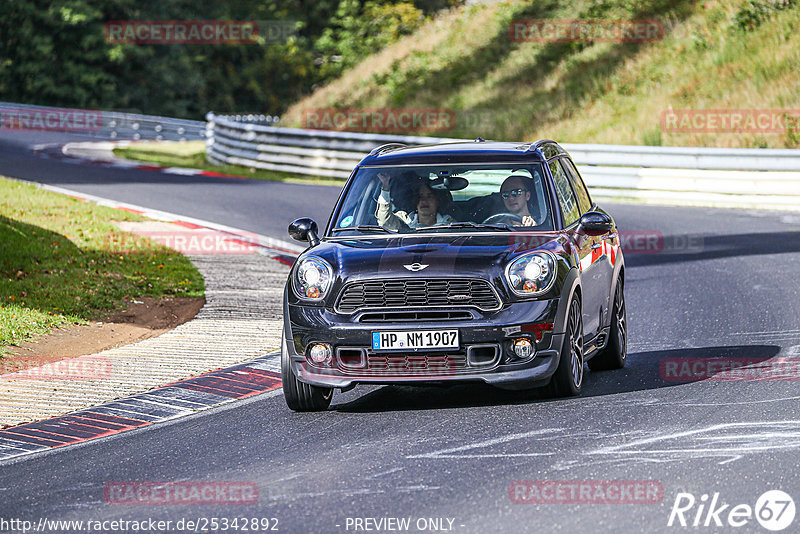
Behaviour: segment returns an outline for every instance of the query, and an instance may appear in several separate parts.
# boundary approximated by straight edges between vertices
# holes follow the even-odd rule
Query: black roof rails
[[[541,139],[529,145],[525,152],[541,149],[547,159],[562,154],[566,154],[566,151],[554,141],[549,139]]]
[[[378,154],[382,152],[391,148],[398,148],[407,147],[408,145],[401,143],[388,143],[377,147],[372,150],[369,154],[370,156]]]

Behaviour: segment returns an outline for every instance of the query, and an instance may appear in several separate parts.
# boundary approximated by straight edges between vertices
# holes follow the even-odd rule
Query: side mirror
[[[579,226],[581,230],[591,234],[598,234],[611,232],[613,229],[613,221],[610,216],[604,213],[595,211],[589,211],[580,218]]]
[[[316,246],[320,241],[317,234],[318,230],[317,222],[309,218],[301,218],[294,221],[289,225],[288,230],[289,235],[294,239],[298,241],[307,241],[311,247]]]

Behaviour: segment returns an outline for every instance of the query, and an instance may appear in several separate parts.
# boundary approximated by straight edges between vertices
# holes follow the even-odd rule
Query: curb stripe
[[[34,453],[102,438],[203,411],[216,406],[275,390],[281,387],[280,373],[264,369],[275,366],[280,354],[276,352],[227,368],[209,372],[199,376],[180,381],[149,391],[113,401],[65,415],[0,430],[0,461]]]
[[[168,174],[190,176],[200,176],[240,180],[254,179],[246,175],[231,174],[192,168],[165,166],[153,163],[147,164],[137,162],[133,160],[116,159],[110,162],[104,159],[89,159],[89,157],[76,154],[64,154],[64,146],[72,144],[67,142],[56,151],[52,151],[52,146],[46,145],[41,148],[34,147],[33,153],[45,158],[61,160],[67,163],[87,165],[99,167],[123,168]],[[124,146],[129,145],[124,141],[108,141],[112,144]]]
[[[133,213],[138,215],[142,215],[146,212],[139,210],[133,209],[125,207],[118,207],[114,209],[119,209],[119,210],[128,212]]]
[[[48,424],[41,424],[39,428],[44,432],[48,432],[54,435],[72,439],[90,437],[97,434],[94,432],[79,428],[78,425],[60,422],[53,422]]]
[[[205,228],[201,226],[196,224],[182,221],[173,221],[172,224],[173,224],[187,228],[192,229],[202,229]]]
[[[76,438],[44,430],[40,428],[24,428],[14,431],[18,434],[33,438],[40,438],[46,440],[66,443]]]
[[[82,411],[75,414],[76,417],[87,417],[96,420],[106,422],[117,425],[121,428],[131,427],[136,425],[140,422],[132,420],[104,414],[102,414],[95,412],[91,409]]]
[[[27,452],[33,452],[41,450],[46,450],[48,447],[25,443],[3,438],[0,441],[0,455],[2,455],[4,451],[11,451],[12,453],[23,454]]]
[[[14,432],[4,432],[0,436],[7,440],[25,443],[32,445],[38,445],[46,447],[56,447],[61,445],[64,443],[50,440],[45,440],[41,438],[36,438],[28,436],[27,435]]]

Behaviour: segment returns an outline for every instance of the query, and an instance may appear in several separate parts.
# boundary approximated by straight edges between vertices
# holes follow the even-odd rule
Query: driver
[[[446,209],[450,199],[448,193],[444,191],[435,191],[427,184],[421,181],[415,193],[415,202],[416,210],[410,214],[403,211],[392,213],[389,186],[391,176],[387,173],[382,172],[377,174],[382,184],[381,193],[377,200],[376,217],[379,225],[390,230],[400,230],[404,224],[413,229],[420,227],[439,225],[451,223],[453,219],[448,215],[440,213],[441,209]]]
[[[520,217],[521,221],[514,226],[536,226],[536,223],[530,213],[528,203],[531,197],[531,193],[527,185],[528,180],[526,177],[515,175],[510,175],[503,183],[500,189],[500,193],[507,211],[512,214]]]

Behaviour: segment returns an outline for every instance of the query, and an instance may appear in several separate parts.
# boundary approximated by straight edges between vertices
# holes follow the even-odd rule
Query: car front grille
[[[456,374],[482,372],[495,368],[500,362],[502,347],[497,343],[467,345],[465,349],[449,351],[424,351],[377,353],[366,347],[339,347],[336,355],[338,369],[345,374],[375,377],[391,377],[404,378],[426,376],[444,377]]]
[[[496,310],[501,307],[501,302],[488,281],[480,279],[410,279],[406,280],[379,280],[349,283],[341,292],[335,309],[341,313],[351,313],[362,309],[379,308],[438,307],[472,306],[485,311]]]
[[[467,370],[467,360],[464,354],[415,354],[383,355],[369,354],[367,358],[367,374],[384,374],[389,375],[394,374],[407,375],[416,373],[433,374],[444,374]]]
[[[412,323],[427,322],[458,321],[468,321],[474,318],[470,311],[462,309],[463,310],[431,310],[409,311],[394,311],[396,310],[367,312],[360,315],[357,320],[362,323],[393,323],[414,322]]]

